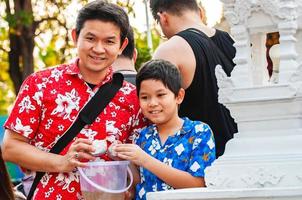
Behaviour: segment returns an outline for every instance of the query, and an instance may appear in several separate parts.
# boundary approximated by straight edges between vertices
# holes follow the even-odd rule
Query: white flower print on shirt
[[[68,119],[71,121],[75,118],[73,117],[72,119],[70,115],[74,109],[77,110],[79,110],[79,104],[80,98],[76,90],[74,88],[70,93],[66,92],[65,95],[66,96],[59,94],[58,95],[55,101],[57,103],[57,107],[52,111],[51,115],[55,115],[58,114],[59,116],[63,116],[63,119]]]
[[[125,85],[127,86],[121,88],[120,90],[126,95],[130,94],[131,92],[132,90],[133,92],[133,87],[132,89],[129,85]]]
[[[215,144],[212,138],[207,142],[207,146],[208,145],[210,149],[213,149],[215,145]]]
[[[93,140],[94,138],[97,134],[97,132],[90,129],[85,129],[85,128],[81,130],[80,133],[86,136],[88,139]]]
[[[25,126],[22,124],[20,119],[18,118],[17,117],[16,122],[15,126],[11,129],[16,130],[16,132],[21,132],[23,133],[25,137],[27,137],[34,131],[29,127],[31,126],[26,125],[28,126]]]
[[[202,139],[200,138],[196,138],[198,139],[195,139],[193,143],[192,150],[193,150],[201,143]]]
[[[36,109],[34,105],[32,105],[31,101],[29,96],[25,96],[27,97],[24,97],[20,103],[17,105],[20,107],[19,112],[20,113],[24,111],[24,110],[28,113],[29,110],[34,110]]]
[[[165,157],[163,161],[163,163],[164,163],[169,166],[172,166],[173,159],[170,159]]]
[[[162,183],[162,186],[163,190],[174,190],[174,188],[169,185],[165,183]]]
[[[180,144],[179,145],[175,147],[175,151],[176,151],[178,155],[181,155],[184,150],[185,150],[183,144],[182,143]]]
[[[141,189],[138,194],[139,194],[139,197],[142,198],[145,193],[146,193],[144,188],[141,188]]]
[[[201,132],[205,131],[205,127],[204,124],[199,124],[195,126],[195,132]]]
[[[73,193],[75,190],[75,188],[73,187],[70,188],[70,186],[71,182],[76,181],[77,183],[79,182],[79,178],[77,174],[73,172],[68,172],[70,173],[59,173],[57,177],[56,178],[55,183],[57,183],[59,187],[60,185],[62,188],[62,190],[66,190],[70,193]]]
[[[51,75],[50,77],[55,79],[56,82],[58,82],[60,77],[62,77],[63,71],[61,70],[59,70],[55,68],[56,69],[52,70]]]
[[[148,150],[149,150],[152,155],[153,155],[157,152],[156,151],[160,149],[160,145],[156,140],[152,140],[152,144],[149,148]]]
[[[40,107],[42,104],[41,99],[43,98],[43,94],[40,90],[39,92],[36,92],[34,96],[33,97],[33,98],[37,103]]]
[[[192,164],[194,165],[191,165],[190,169],[192,172],[196,172],[199,168],[200,170],[200,166],[196,161]]]
[[[121,131],[117,128],[116,129],[115,124],[117,122],[113,121],[110,121],[106,120],[106,133],[109,135],[122,135]]]

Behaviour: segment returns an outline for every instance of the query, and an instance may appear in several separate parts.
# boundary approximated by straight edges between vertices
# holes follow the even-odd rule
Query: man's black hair
[[[134,52],[135,48],[135,42],[133,29],[130,25],[129,27],[127,36],[128,40],[128,44],[127,45],[120,56],[123,56],[127,58],[132,59],[133,57]]]
[[[141,86],[141,82],[145,80],[156,80],[160,81],[170,90],[177,96],[179,91],[181,88],[181,76],[179,71],[177,67],[171,63],[171,62],[160,59],[156,59],[147,62],[140,68],[136,76],[137,95],[139,95],[140,90]]]
[[[181,16],[183,11],[188,10],[192,10],[198,12],[199,12],[199,8],[197,3],[196,0],[150,0],[150,8],[152,12],[152,14],[155,20],[159,19],[157,13],[163,12],[165,11],[170,13],[174,15]]]
[[[127,36],[129,24],[129,21],[127,13],[119,6],[102,0],[96,0],[87,4],[82,8],[81,8],[77,17],[76,24],[76,33],[77,37],[79,36],[80,32],[83,27],[85,22],[88,20],[100,20],[106,22],[111,22],[118,26],[119,27],[121,31],[120,35],[121,39],[121,44]]]

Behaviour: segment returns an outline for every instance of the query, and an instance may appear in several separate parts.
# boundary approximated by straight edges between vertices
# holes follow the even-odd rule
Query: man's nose
[[[95,43],[95,44],[93,48],[94,51],[98,53],[101,53],[105,52],[105,48],[103,44],[101,43],[103,42],[99,42]]]

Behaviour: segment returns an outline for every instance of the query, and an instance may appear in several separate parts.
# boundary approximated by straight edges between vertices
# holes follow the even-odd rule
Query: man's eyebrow
[[[87,36],[94,36],[96,35],[90,32],[88,32],[84,35]]]

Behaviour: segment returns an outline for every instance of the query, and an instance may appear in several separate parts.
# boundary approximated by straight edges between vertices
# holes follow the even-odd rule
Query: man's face
[[[102,75],[106,74],[108,69],[125,47],[127,45],[127,41],[121,45],[120,32],[120,28],[111,22],[106,22],[99,20],[87,20],[84,24],[76,40],[75,33],[75,29],[73,32],[73,38],[76,45],[79,58],[79,67],[81,72],[84,76],[87,75],[98,74]]]

